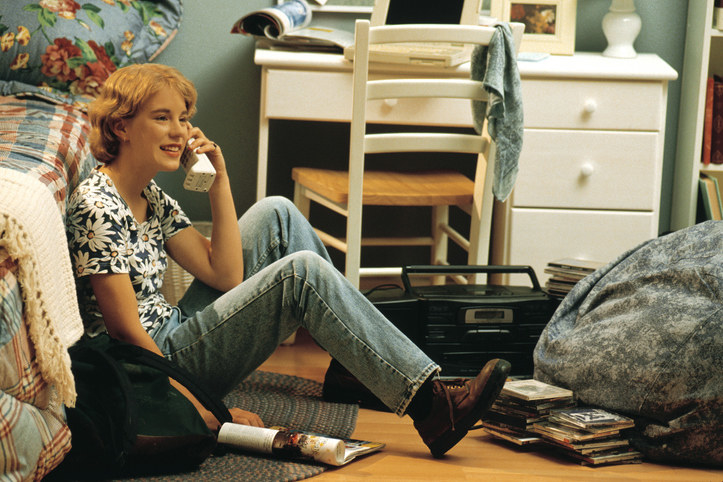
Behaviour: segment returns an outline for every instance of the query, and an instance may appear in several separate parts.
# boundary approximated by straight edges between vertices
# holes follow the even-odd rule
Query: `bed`
[[[66,349],[82,335],[69,253],[66,246],[64,220],[68,195],[96,164],[89,150],[87,106],[110,73],[125,64],[151,61],[176,34],[182,15],[181,1],[84,0],[82,5],[72,0],[18,0],[0,3],[0,470],[3,480],[40,480],[61,462],[70,447],[71,439],[62,407],[75,401],[75,390]]]

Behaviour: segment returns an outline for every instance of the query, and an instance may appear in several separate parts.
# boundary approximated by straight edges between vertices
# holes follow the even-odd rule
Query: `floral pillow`
[[[182,15],[182,0],[34,0],[1,0],[0,5],[0,95],[39,94],[69,103],[85,98],[96,96],[107,77],[118,68],[128,64],[151,61],[176,34]]]

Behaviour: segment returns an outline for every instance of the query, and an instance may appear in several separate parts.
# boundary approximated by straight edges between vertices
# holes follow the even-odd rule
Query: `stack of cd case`
[[[618,463],[637,463],[641,461],[642,454],[630,446],[625,431],[635,426],[632,419],[616,413],[598,408],[586,407],[577,407],[551,413],[547,420],[534,423],[532,431],[543,437],[547,443],[556,448],[561,453],[571,457],[586,465],[596,465]]]
[[[541,382],[533,379],[507,381],[498,398],[482,419],[482,426],[484,430],[497,438],[503,439],[520,446],[541,443],[543,438],[532,430],[535,423],[540,423],[548,419],[553,410],[574,407],[576,403],[572,391]]]

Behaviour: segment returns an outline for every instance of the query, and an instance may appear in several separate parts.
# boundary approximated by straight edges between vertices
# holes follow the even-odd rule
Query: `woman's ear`
[[[111,129],[119,141],[124,142],[127,140],[127,134],[125,121],[121,118],[122,119],[114,119],[111,124]]]

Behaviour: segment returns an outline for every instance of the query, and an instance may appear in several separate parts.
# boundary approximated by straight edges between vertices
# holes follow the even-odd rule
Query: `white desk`
[[[573,56],[552,56],[540,62],[520,62],[525,118],[525,135],[519,174],[514,192],[508,201],[496,209],[492,261],[501,264],[531,264],[540,278],[548,261],[563,257],[578,257],[606,262],[627,249],[658,234],[658,225],[668,81],[678,78],[675,71],[655,54],[641,54],[635,59],[611,59],[592,53],[578,53]],[[255,62],[262,67],[257,188],[257,199],[266,196],[269,128],[269,119],[349,122],[351,117],[351,63],[336,54],[288,52],[256,49]],[[451,100],[430,104],[402,98],[397,104],[380,102],[371,108],[373,121],[381,123],[410,124],[422,119],[431,119],[437,125],[472,126],[470,104]],[[469,77],[468,63],[451,69],[378,63],[372,74],[382,78],[386,70],[404,68],[412,75]]]

